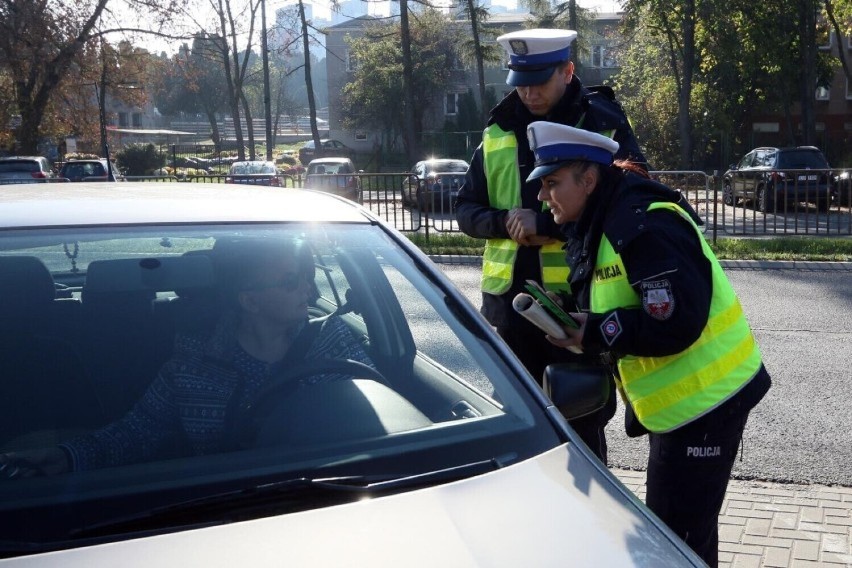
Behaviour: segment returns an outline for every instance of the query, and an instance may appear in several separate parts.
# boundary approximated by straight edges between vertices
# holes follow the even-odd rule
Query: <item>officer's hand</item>
[[[533,210],[527,209],[516,208],[509,211],[506,218],[506,227],[509,234],[512,239],[522,245],[527,246],[542,246],[556,241],[552,237],[539,235],[536,232],[536,222],[537,218],[536,214]]]
[[[58,447],[49,448],[0,454],[0,478],[12,479],[33,477],[43,475],[53,475],[70,471],[70,465],[66,453]]]
[[[551,343],[562,348],[574,350],[582,349],[582,341],[584,336],[585,326],[588,317],[588,313],[581,313],[571,312],[570,314],[581,326],[577,329],[565,326],[563,328],[567,338],[561,339],[546,335],[547,340]]]

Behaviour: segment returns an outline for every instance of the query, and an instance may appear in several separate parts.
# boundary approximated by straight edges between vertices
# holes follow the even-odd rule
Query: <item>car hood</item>
[[[605,475],[575,448],[566,444],[535,458],[488,474],[431,488],[322,509],[28,557],[13,559],[12,565],[48,567],[135,566],[300,566],[323,567],[355,566],[458,567],[499,566],[684,566],[701,565],[693,554],[639,510],[638,501],[611,476]]]

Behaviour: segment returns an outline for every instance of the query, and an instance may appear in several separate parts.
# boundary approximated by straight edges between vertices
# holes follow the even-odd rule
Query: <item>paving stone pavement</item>
[[[759,568],[852,567],[852,487],[784,484],[755,481],[731,480],[720,517],[719,568]],[[643,501],[645,493],[645,472],[613,469],[613,473]]]

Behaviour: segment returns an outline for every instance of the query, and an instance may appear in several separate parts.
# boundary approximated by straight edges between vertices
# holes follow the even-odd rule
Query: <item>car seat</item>
[[[0,256],[0,294],[5,299],[0,305],[0,368],[4,378],[0,382],[0,451],[50,446],[105,423],[105,416],[98,392],[91,381],[76,345],[71,341],[72,331],[79,331],[80,302],[72,298],[56,298],[56,288],[49,270],[38,258],[30,256]]]

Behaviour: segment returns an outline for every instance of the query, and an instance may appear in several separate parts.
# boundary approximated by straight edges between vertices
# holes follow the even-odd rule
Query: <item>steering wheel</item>
[[[282,420],[286,420],[289,415],[298,414],[297,392],[314,390],[319,391],[332,387],[324,387],[325,383],[314,385],[301,385],[299,379],[310,376],[330,374],[339,374],[359,378],[371,379],[385,385],[390,384],[383,374],[367,364],[349,359],[324,359],[320,358],[302,363],[286,370],[271,379],[269,383],[256,394],[248,405],[240,407],[242,412],[237,416],[234,427],[238,445],[251,446],[259,431],[276,421],[273,417],[278,414]]]

